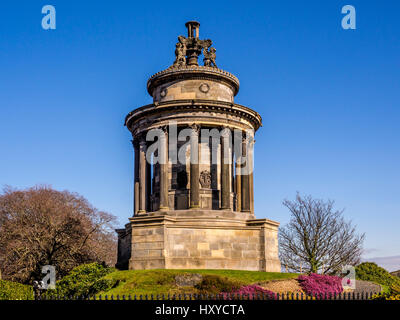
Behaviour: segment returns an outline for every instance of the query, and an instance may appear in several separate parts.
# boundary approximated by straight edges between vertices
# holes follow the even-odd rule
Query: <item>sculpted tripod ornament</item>
[[[216,48],[210,48],[212,45],[212,41],[209,39],[205,40],[201,40],[197,37],[190,37],[178,36],[178,43],[176,44],[175,55],[175,61],[171,67],[175,68],[179,68],[188,65],[198,65],[197,59],[199,54],[203,53],[204,57],[203,61],[205,66],[212,67],[217,67],[215,60],[216,60]]]

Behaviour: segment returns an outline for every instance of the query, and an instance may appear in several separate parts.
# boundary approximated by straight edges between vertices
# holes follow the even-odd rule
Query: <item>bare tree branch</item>
[[[87,200],[77,194],[66,191],[60,192],[45,185],[24,190],[17,190],[7,187],[0,196],[0,268],[3,278],[28,283],[35,279],[42,277],[41,268],[45,265],[52,265],[56,267],[58,277],[62,276],[74,267],[80,264],[94,261],[103,262],[109,265],[114,265],[116,257],[116,238],[112,230],[116,218],[110,214],[99,211],[91,206]]]
[[[359,262],[362,251],[362,246],[364,239],[364,234],[358,235],[355,228],[351,224],[351,222],[346,222],[342,215],[344,211],[333,211],[334,201],[325,201],[314,199],[310,196],[301,197],[298,193],[295,201],[284,200],[283,204],[288,208],[291,213],[292,217],[289,223],[284,227],[280,229],[279,235],[280,257],[282,264],[292,271],[297,272],[309,272],[338,273],[345,264],[355,265]]]

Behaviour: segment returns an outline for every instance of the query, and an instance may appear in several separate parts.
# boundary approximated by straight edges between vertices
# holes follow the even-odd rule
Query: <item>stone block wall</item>
[[[129,262],[129,269],[154,269],[158,268],[173,269],[224,269],[280,272],[280,263],[278,257],[278,246],[277,237],[278,223],[266,219],[248,220],[239,220],[199,218],[186,218],[162,216],[154,216],[152,217],[139,217],[131,218],[132,232],[132,253]]]
[[[118,254],[116,267],[119,269],[128,269],[129,267],[129,261],[131,257],[132,241],[131,233],[131,229],[129,224],[127,224],[125,229],[117,229],[116,231],[118,235]]]
[[[256,228],[249,230],[245,228],[235,229],[227,227],[207,228],[191,228],[172,227],[167,228],[166,259],[166,267],[171,268],[188,269],[192,268],[209,269],[225,269],[260,270],[260,259],[263,255],[260,234],[260,230]]]
[[[156,88],[153,94],[153,100],[158,102],[184,99],[207,99],[224,101],[233,102],[234,98],[234,93],[232,88],[224,83],[207,80],[185,80],[181,81],[176,81],[165,84]]]
[[[146,225],[144,226],[135,226],[132,230],[132,252],[129,265],[129,269],[161,269],[165,268],[164,242],[164,226],[156,226]]]

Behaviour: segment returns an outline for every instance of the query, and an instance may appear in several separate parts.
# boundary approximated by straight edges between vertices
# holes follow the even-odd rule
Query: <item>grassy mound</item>
[[[136,294],[137,296],[144,295],[171,294],[213,294],[224,291],[228,291],[233,288],[265,281],[273,280],[297,278],[298,274],[288,273],[276,273],[249,271],[228,270],[129,270],[125,271],[115,271],[105,276],[103,279],[110,280],[118,285],[108,290],[99,292],[102,295],[119,295],[132,296]],[[176,276],[201,275],[202,280],[194,285],[182,286],[177,284]]]

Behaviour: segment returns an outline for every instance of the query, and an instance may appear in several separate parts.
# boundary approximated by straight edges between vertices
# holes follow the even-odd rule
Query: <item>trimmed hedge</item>
[[[33,300],[34,298],[33,288],[31,286],[25,285],[15,282],[3,280],[0,280],[0,300]]]

